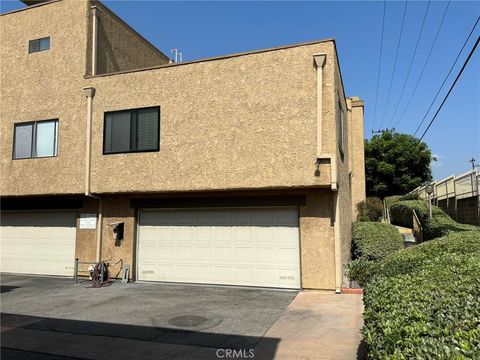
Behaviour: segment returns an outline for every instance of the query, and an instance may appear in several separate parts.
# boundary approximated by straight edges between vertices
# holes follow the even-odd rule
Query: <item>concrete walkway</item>
[[[324,359],[339,360],[365,359],[365,354],[360,331],[363,324],[362,316],[363,310],[362,295],[335,294],[327,292],[305,291],[300,292],[284,313],[268,331],[265,335],[265,339],[276,338],[280,339],[273,359],[280,360]],[[255,351],[255,359],[263,359],[265,355],[270,353],[267,341],[261,340]]]

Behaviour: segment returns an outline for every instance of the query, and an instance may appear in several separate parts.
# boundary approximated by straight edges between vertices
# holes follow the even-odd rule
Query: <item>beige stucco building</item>
[[[51,0],[0,16],[1,50],[1,161],[2,231],[2,272],[72,275],[75,257],[84,262],[108,259],[112,276],[122,276],[127,268],[133,280],[338,290],[344,281],[344,269],[350,255],[351,224],[356,204],[365,198],[363,138],[363,102],[357,97],[345,97],[334,39],[329,39],[175,64],[98,1]]]

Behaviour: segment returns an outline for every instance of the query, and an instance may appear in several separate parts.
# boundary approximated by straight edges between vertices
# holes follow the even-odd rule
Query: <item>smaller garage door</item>
[[[3,212],[1,216],[0,239],[1,263],[0,268],[1,272],[47,275],[57,275],[72,276],[75,253],[76,223],[76,212]]]
[[[300,267],[298,213],[297,208],[251,208],[249,209],[208,209],[141,211],[138,239],[138,251],[137,258],[138,280],[253,286],[289,288],[300,288]]]

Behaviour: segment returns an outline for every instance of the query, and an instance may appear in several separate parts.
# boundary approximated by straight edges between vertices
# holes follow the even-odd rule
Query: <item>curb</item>
[[[350,294],[363,295],[363,288],[343,288],[342,286],[341,291],[341,293],[344,294]]]

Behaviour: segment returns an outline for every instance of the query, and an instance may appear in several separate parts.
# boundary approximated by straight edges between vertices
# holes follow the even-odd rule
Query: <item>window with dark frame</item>
[[[49,50],[50,48],[50,37],[39,38],[41,39],[30,40],[29,43],[29,53],[31,53]]]
[[[109,112],[105,113],[104,120],[104,154],[111,154],[137,152],[159,151],[160,107],[150,107],[137,109]]]
[[[33,158],[52,157],[57,156],[58,121],[57,119],[55,120],[50,120],[20,123],[15,124],[14,129],[13,159],[24,159]]]

